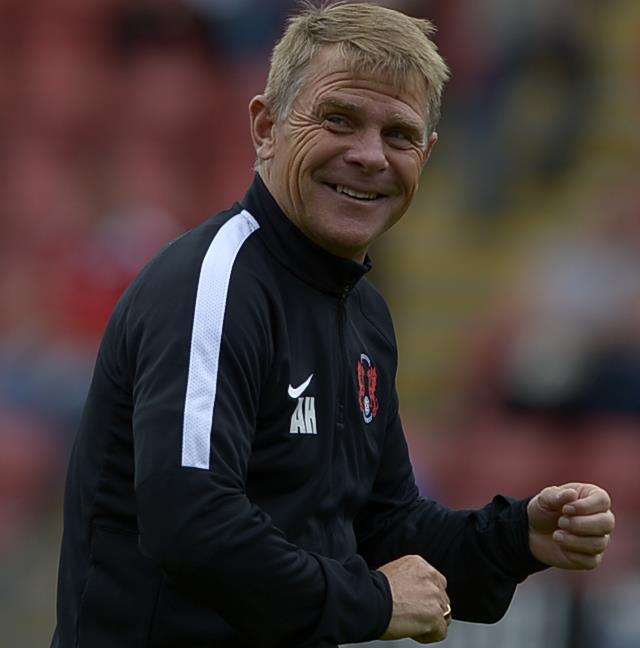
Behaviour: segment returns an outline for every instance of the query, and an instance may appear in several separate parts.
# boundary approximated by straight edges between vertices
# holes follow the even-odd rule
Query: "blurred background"
[[[445,95],[439,141],[411,211],[373,250],[374,280],[390,302],[399,337],[402,410],[422,493],[454,507],[480,507],[498,492],[523,498],[550,484],[576,480],[598,483],[612,494],[619,524],[602,569],[586,574],[543,573],[520,587],[507,618],[491,628],[454,622],[445,645],[454,648],[626,648],[640,646],[640,181],[640,4],[635,0],[401,0],[379,3],[432,19],[439,29],[436,41],[454,73]],[[141,268],[164,244],[241,197],[252,178],[253,153],[248,133],[247,102],[264,87],[270,51],[295,3],[286,0],[0,0],[0,625],[7,647],[47,647],[53,627],[63,485],[66,465],[103,328],[117,298]]]

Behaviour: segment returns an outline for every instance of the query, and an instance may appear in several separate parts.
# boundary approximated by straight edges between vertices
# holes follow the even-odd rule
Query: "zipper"
[[[346,310],[346,300],[354,284],[346,284],[343,288],[338,300],[337,315],[338,344],[339,352],[338,381],[339,391],[337,400],[336,421],[336,428],[342,430],[345,425],[345,418],[344,414],[345,406],[346,382],[346,374],[347,358],[345,338]]]

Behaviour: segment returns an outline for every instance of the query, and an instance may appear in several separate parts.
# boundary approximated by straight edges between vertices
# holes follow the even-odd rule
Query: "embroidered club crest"
[[[377,369],[373,366],[369,357],[365,354],[361,354],[357,364],[356,369],[358,384],[358,397],[359,407],[363,416],[365,423],[370,423],[377,414],[379,406],[376,391],[378,378],[377,373]]]

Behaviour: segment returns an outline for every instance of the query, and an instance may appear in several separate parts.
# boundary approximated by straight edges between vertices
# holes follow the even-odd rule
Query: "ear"
[[[251,127],[251,135],[257,157],[261,161],[272,158],[274,153],[274,139],[275,135],[274,131],[275,121],[270,108],[264,95],[257,95],[250,101],[249,108]]]
[[[423,163],[423,167],[425,166],[429,159],[432,151],[434,147],[438,140],[438,134],[434,131],[430,136],[427,144],[424,156]]]

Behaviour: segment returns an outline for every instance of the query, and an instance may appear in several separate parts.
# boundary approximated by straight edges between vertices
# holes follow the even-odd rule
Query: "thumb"
[[[558,519],[562,512],[562,507],[567,503],[577,499],[578,495],[577,490],[554,486],[546,488],[530,501],[527,512],[529,520],[530,527],[535,530],[544,533],[550,533],[554,531],[557,525]]]
[[[572,488],[554,486],[543,489],[538,497],[538,503],[541,508],[549,512],[561,512],[564,505],[577,499],[578,498],[578,494],[576,490]]]

